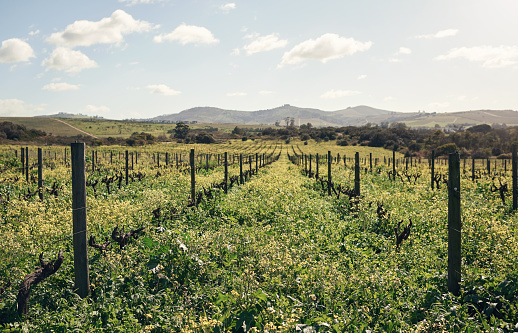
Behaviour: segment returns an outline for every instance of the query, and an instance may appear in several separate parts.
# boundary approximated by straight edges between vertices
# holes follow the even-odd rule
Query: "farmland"
[[[104,252],[89,246],[88,251],[90,297],[82,299],[74,291],[74,275],[70,147],[45,147],[43,151],[43,201],[38,198],[37,187],[36,146],[29,146],[29,176],[22,174],[21,152],[8,146],[1,146],[0,209],[0,287],[7,286],[0,296],[0,327],[7,331],[41,331],[200,332],[241,331],[286,332],[301,330],[344,332],[410,332],[516,330],[518,295],[516,261],[518,257],[516,213],[511,209],[511,191],[496,191],[505,184],[511,185],[510,161],[492,160],[488,171],[486,160],[477,160],[472,174],[472,160],[461,161],[462,235],[462,280],[458,297],[448,292],[448,190],[442,179],[431,189],[428,159],[406,159],[395,153],[397,175],[389,173],[394,169],[393,151],[365,146],[338,146],[329,142],[243,141],[206,145],[167,144],[138,147],[105,146],[86,149],[87,233],[100,243],[113,242]],[[41,252],[45,260],[55,260],[60,249],[65,260],[57,271],[31,290],[27,314],[20,317],[17,311],[17,291],[24,277],[33,272]],[[112,236],[116,227],[143,231],[124,246],[117,245]],[[336,190],[354,188],[354,154],[360,155],[360,197]],[[189,154],[192,148],[195,152],[196,176],[196,198],[192,197]],[[401,221],[401,229],[412,223],[409,236],[396,247],[395,229]],[[224,153],[228,153],[228,175],[232,182],[227,194],[220,185],[224,178]],[[449,171],[444,159],[436,161],[435,172],[445,180]],[[329,165],[335,190],[328,194]],[[131,158],[125,178],[126,156]],[[319,179],[315,175],[318,153]],[[329,150],[333,159],[325,160]],[[245,172],[241,185],[240,170]],[[311,153],[311,174],[308,160]]]

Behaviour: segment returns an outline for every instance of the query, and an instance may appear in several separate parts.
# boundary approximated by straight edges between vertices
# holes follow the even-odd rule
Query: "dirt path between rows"
[[[98,137],[92,134],[86,132],[80,129],[65,122],[59,119],[54,118],[55,120],[60,122],[78,131],[94,138],[99,139]]]

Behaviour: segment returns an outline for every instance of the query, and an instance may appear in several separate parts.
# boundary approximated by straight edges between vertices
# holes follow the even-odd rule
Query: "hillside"
[[[280,107],[266,110],[252,111],[244,111],[228,110],[211,107],[196,107],[175,114],[163,115],[149,120],[156,122],[174,122],[183,121],[203,123],[263,124],[273,125],[277,122],[284,126],[286,117],[293,118],[296,125],[310,122],[316,126],[360,126],[368,123],[375,124],[398,122],[403,122],[412,127],[433,127],[437,124],[442,127],[454,124],[468,126],[485,123],[492,124],[518,125],[518,112],[510,110],[482,110],[445,113],[398,112],[378,109],[367,106],[357,106],[335,111],[324,111],[317,109],[296,107],[287,104]]]

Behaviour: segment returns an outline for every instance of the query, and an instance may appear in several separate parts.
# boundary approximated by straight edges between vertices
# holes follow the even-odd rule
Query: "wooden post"
[[[316,171],[315,178],[318,179],[319,179],[319,155],[317,152],[316,157]]]
[[[475,181],[475,160],[476,159],[472,158],[472,181]]]
[[[160,153],[157,153],[156,164],[157,162],[157,166],[159,169],[160,165]]]
[[[309,157],[309,177],[312,177],[312,154],[310,154]]]
[[[21,151],[21,155],[22,171],[22,175],[25,175],[25,150],[22,146]]]
[[[331,151],[328,151],[327,159],[328,163],[328,195],[331,195],[331,185],[332,179],[331,168],[331,164],[332,160]]]
[[[256,174],[258,174],[258,153],[256,153],[255,156],[255,164]]]
[[[129,179],[129,171],[128,173],[129,165],[129,153],[127,149],[125,152],[125,181],[126,185],[128,185]]]
[[[224,183],[225,181],[224,187],[224,191],[226,195],[228,192],[228,154],[226,151],[224,154]]]
[[[27,146],[25,149],[26,158],[25,156],[25,172],[27,184],[29,181],[29,150]]]
[[[395,150],[393,150],[392,167],[393,165],[393,179],[395,182],[396,176],[396,165],[395,154]]]
[[[516,210],[518,207],[518,164],[517,153],[517,149],[516,145],[512,145],[512,180],[513,206],[513,210]]]
[[[42,152],[42,148],[38,148],[38,190],[39,198],[42,202],[43,200],[43,174],[42,176],[43,170],[43,163]]]
[[[195,182],[195,153],[193,147],[190,152],[190,159],[191,179],[191,198],[193,203],[197,202],[196,201]]]
[[[491,168],[490,159],[488,158],[486,162],[487,166],[487,172],[489,176],[491,173]]]
[[[456,296],[459,294],[461,277],[461,207],[460,184],[460,163],[459,152],[454,153],[449,155],[448,195],[448,290]]]
[[[240,184],[244,184],[243,171],[242,154],[242,152],[239,156],[240,173]]]
[[[85,143],[71,143],[72,174],[72,203],[73,225],[74,268],[75,278],[75,289],[80,297],[84,298],[88,296],[90,292],[88,260],[87,243],[87,218],[86,195],[85,170]]]
[[[372,170],[373,166],[372,157],[372,153],[370,153],[369,158],[370,169]]]
[[[431,189],[434,190],[434,180],[435,162],[435,152],[436,151],[432,150],[431,154]]]
[[[355,194],[356,196],[360,196],[360,163],[359,154],[357,151],[355,154]]]

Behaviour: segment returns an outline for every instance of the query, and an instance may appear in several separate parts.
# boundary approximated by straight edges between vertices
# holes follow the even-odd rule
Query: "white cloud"
[[[79,89],[79,85],[75,85],[62,82],[60,83],[51,83],[46,85],[41,88],[44,90],[53,91],[58,92],[72,90],[77,90]]]
[[[458,58],[463,58],[472,62],[481,62],[483,67],[488,68],[500,68],[514,65],[518,63],[518,46],[502,46],[495,47],[491,46],[465,47],[456,48],[452,49],[446,54],[436,57],[437,60],[446,60]]]
[[[213,35],[209,30],[203,27],[187,25],[183,23],[175,29],[175,30],[168,34],[162,34],[154,37],[154,42],[159,43],[166,41],[177,41],[183,45],[190,43],[199,44],[214,44],[220,42]]]
[[[279,40],[278,34],[270,34],[270,35],[259,37],[248,45],[244,46],[244,50],[246,50],[248,56],[256,53],[269,51],[274,49],[281,48],[285,47],[289,41],[285,40]]]
[[[98,67],[97,63],[86,56],[86,55],[79,51],[72,50],[68,48],[64,47],[57,47],[52,53],[49,58],[45,59],[42,63],[42,65],[52,69],[58,70],[62,70],[70,73],[74,73],[82,71],[83,69],[94,68]]]
[[[422,39],[433,39],[449,37],[454,36],[458,33],[459,30],[457,29],[445,29],[447,30],[443,30],[436,32],[438,33],[431,34],[419,35],[415,36],[415,38]]]
[[[412,53],[412,50],[408,48],[404,47],[400,47],[397,53],[395,54],[398,55],[407,55]]]
[[[340,36],[336,34],[328,33],[321,36],[315,40],[311,39],[303,42],[297,45],[283,55],[280,67],[287,64],[296,64],[309,59],[320,60],[323,64],[330,60],[340,58],[346,55],[351,55],[357,52],[367,51],[371,46],[373,42],[361,42],[351,38],[340,37]]]
[[[234,56],[238,56],[240,55],[240,51],[239,48],[236,48],[232,50],[231,55]]]
[[[152,29],[151,23],[144,21],[136,20],[129,14],[124,11],[119,9],[114,12],[111,17],[103,18],[98,21],[79,20],[67,26],[65,30],[61,32],[53,33],[47,40],[47,42],[54,44],[72,47],[79,46],[90,46],[96,44],[111,44],[115,43],[120,44],[123,40],[123,35],[138,32],[148,31]]]
[[[320,96],[320,98],[327,99],[342,98],[340,97],[354,96],[362,93],[358,91],[344,90],[336,90],[332,89],[332,90],[326,92]]]
[[[34,36],[39,34],[40,32],[40,30],[36,30],[34,31],[30,31],[29,34],[30,36]]]
[[[6,40],[2,41],[2,44],[0,48],[0,63],[9,63],[22,62],[29,61],[29,59],[35,57],[34,52],[31,46],[26,42],[20,39],[16,38]]]
[[[227,3],[225,4],[220,6],[219,8],[224,11],[228,11],[227,12],[236,8],[236,4],[234,3]]]
[[[79,113],[82,113],[88,115],[96,115],[105,113],[109,113],[111,111],[109,107],[105,106],[100,106],[88,105]]]
[[[269,95],[275,93],[272,91],[267,90],[266,90],[259,91],[259,94],[262,95]]]
[[[457,97],[458,102],[459,101],[463,101],[466,100],[466,96],[465,95],[461,95]]]
[[[140,4],[150,4],[163,2],[166,0],[119,0],[119,2],[124,3],[125,3],[129,6]]]
[[[176,90],[172,89],[166,85],[162,84],[159,84],[155,85],[148,85],[147,87],[150,91],[151,94],[154,94],[168,96],[172,96],[181,94],[181,92]]]
[[[360,75],[356,78],[359,80],[362,80],[366,78],[368,76],[366,75]]]
[[[248,93],[240,92],[234,92],[232,93],[227,93],[227,96],[231,97],[235,97],[246,96],[247,94]]]
[[[0,98],[0,116],[33,116],[37,113],[40,113],[44,111],[43,105],[38,106],[25,103],[24,101],[17,99],[11,99],[1,100]]]

